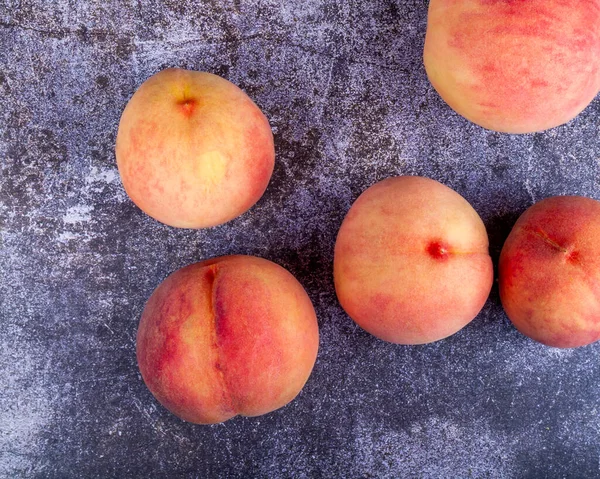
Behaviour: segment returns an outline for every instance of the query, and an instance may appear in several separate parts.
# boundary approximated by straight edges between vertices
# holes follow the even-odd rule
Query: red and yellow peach
[[[137,359],[144,381],[156,398],[169,410],[186,421],[205,424],[222,422],[237,415],[255,416],[264,414],[284,406],[297,395],[307,381],[316,359],[319,339],[317,320],[311,301],[298,281],[285,269],[267,260],[248,256],[228,256],[197,263],[181,269],[171,275],[154,291],[143,312],[137,335]]]
[[[343,222],[335,244],[334,267],[335,288],[341,305],[352,319],[365,330],[381,339],[399,344],[419,344],[433,342],[453,334],[475,318],[487,300],[493,282],[493,267],[488,251],[488,238],[485,227],[478,214],[464,198],[449,188],[431,179],[407,176],[384,180],[367,189],[354,203]]]
[[[499,264],[499,284],[501,301],[508,316],[517,329],[526,335],[546,345],[565,348],[582,346],[600,340],[600,208],[600,202],[589,198],[570,196],[547,198],[530,207],[516,222],[502,249]]]
[[[600,89],[600,0],[430,0],[424,62],[430,81],[443,99],[457,112],[473,122],[488,129],[511,133],[526,133],[544,130],[567,122],[579,114],[594,98]]]
[[[211,74],[177,69],[167,69],[153,76],[141,85],[129,102],[122,115],[117,136],[116,149],[117,164],[126,191],[136,205],[150,216],[170,226],[189,228],[209,227],[226,222],[238,216],[255,204],[265,191],[273,170],[275,153],[272,133],[266,117],[245,93],[227,80]]]

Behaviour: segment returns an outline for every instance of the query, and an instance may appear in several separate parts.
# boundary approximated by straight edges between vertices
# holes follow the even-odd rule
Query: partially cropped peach
[[[443,99],[457,112],[473,122],[488,129],[511,133],[526,133],[540,131],[563,124],[577,116],[594,98],[600,89],[600,0],[430,0],[424,56],[425,65],[430,81]]]
[[[274,167],[274,148],[273,137],[268,121],[261,111],[245,93],[229,81],[212,74],[178,69],[167,69],[153,76],[141,85],[129,102],[122,115],[117,136],[116,149],[117,162],[125,190],[137,206],[152,217],[170,226],[189,228],[209,227],[226,222],[242,214],[258,201],[266,189]]]
[[[296,397],[308,379],[316,359],[319,339],[317,321],[311,301],[298,281],[285,269],[267,260],[248,256],[228,256],[197,263],[181,269],[171,275],[154,291],[143,312],[137,335],[137,359],[144,381],[156,398],[169,410],[186,421],[203,424],[222,422],[237,415],[258,416],[282,407]]]
[[[499,264],[499,284],[501,301],[508,316],[517,329],[526,335],[549,346],[568,348],[587,345],[600,339],[600,202],[589,198],[573,196],[559,196],[543,200],[530,207],[517,221],[503,247]]]
[[[420,177],[405,176],[384,180],[367,189],[354,203],[343,222],[335,245],[334,268],[335,287],[341,305],[352,319],[365,330],[383,340],[401,344],[419,344],[433,342],[454,334],[475,318],[487,300],[493,280],[492,262],[488,252],[488,238],[485,227],[477,213],[465,199],[453,190],[433,180]]]

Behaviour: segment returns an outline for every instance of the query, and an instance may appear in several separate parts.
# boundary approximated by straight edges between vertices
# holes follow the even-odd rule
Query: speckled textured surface
[[[537,199],[556,194],[582,194],[600,199],[600,99],[570,124],[541,134],[512,136],[488,132],[465,121],[444,105],[427,81],[421,59],[426,23],[426,0],[306,0],[248,0],[83,1],[2,0],[0,12],[0,477],[434,477],[596,477],[600,475],[600,343],[576,350],[557,350],[538,345],[519,334],[503,315],[496,288],[479,317],[453,338],[422,347],[401,347],[379,341],[358,329],[337,305],[331,276],[333,244],[344,214],[361,191],[378,180],[396,174],[421,174],[441,181],[468,198],[486,223],[495,260],[516,217]],[[137,373],[134,336],[144,303],[156,286],[173,270],[200,259],[231,253],[259,254],[288,268],[305,285],[316,307],[321,329],[321,349],[313,374],[300,396],[286,408],[259,418],[237,418],[219,426],[201,427],[182,422],[157,404]],[[168,65],[217,72],[242,87],[268,115],[276,136],[277,165],[265,197],[248,213],[226,225],[204,231],[176,230],[157,223],[133,206],[122,189],[115,164],[114,144],[119,115],[138,84]]]

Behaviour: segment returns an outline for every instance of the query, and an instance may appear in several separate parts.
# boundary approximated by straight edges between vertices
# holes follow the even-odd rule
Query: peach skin
[[[173,413],[191,423],[208,424],[222,422],[237,415],[258,416],[282,407],[296,397],[309,377],[317,356],[319,338],[317,321],[311,301],[299,282],[285,269],[267,260],[249,256],[226,256],[190,265],[173,273],[154,291],[143,312],[137,335],[137,355],[139,367],[144,381],[157,400]]]
[[[178,69],[167,69],[153,76],[141,85],[129,102],[121,117],[116,144],[117,163],[125,190],[136,205],[150,216],[170,226],[185,228],[200,228],[214,226],[228,221],[242,214],[258,201],[266,189],[273,170],[275,157],[273,137],[268,121],[261,111],[243,91],[228,81],[215,75]]]
[[[600,337],[600,202],[589,198],[573,196],[559,196],[543,200],[530,207],[516,222],[502,249],[499,265],[499,285],[502,304],[509,318],[518,330],[529,337],[546,345],[563,348],[579,347],[597,341]]]
[[[570,121],[589,105],[600,89],[600,0],[431,0],[424,52],[424,64],[431,83],[451,108],[471,121],[487,129],[510,133],[528,133],[548,129]]]
[[[368,188],[354,203],[343,222],[336,241],[334,259],[334,280],[339,301],[350,317],[365,330],[383,340],[401,344],[422,344],[439,340],[455,333],[475,318],[487,300],[493,280],[493,267],[488,251],[488,238],[485,227],[478,214],[464,198],[449,188],[433,180],[421,177],[403,176],[384,180]]]

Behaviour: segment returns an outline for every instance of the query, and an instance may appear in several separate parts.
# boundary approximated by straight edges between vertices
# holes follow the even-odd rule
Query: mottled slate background
[[[334,239],[345,212],[364,188],[390,175],[419,174],[434,178],[457,190],[471,202],[487,224],[495,260],[515,218],[534,201],[555,194],[580,194],[600,198],[600,98],[571,124],[538,135],[511,136],[489,132],[468,123],[446,107],[426,80],[421,58],[426,25],[427,0],[164,0],[0,0],[0,477],[266,477],[275,478],[444,477],[600,477],[600,344],[574,350],[558,350],[539,345],[518,334],[503,314],[496,289],[479,317],[457,335],[432,345],[405,348],[378,341],[355,326],[336,302],[331,273]],[[317,309],[321,331],[321,348],[314,372],[300,396],[286,408],[256,419],[239,418],[207,428],[184,423],[158,405],[144,385],[137,370],[134,341],[139,315],[152,290],[172,271],[194,261],[231,252],[264,256],[290,269],[306,287]],[[216,72],[241,86],[269,116],[276,137],[277,163],[268,192],[254,208],[229,224],[205,231],[175,230],[144,216],[125,196],[115,167],[114,144],[120,113],[136,88],[150,75],[169,65]]]

